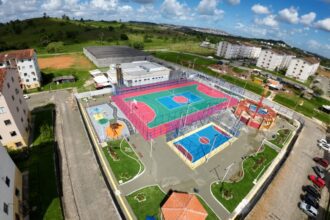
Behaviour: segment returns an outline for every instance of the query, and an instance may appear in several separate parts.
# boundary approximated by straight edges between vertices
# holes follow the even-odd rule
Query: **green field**
[[[242,200],[250,191],[254,185],[253,182],[259,175],[259,179],[262,174],[268,167],[273,159],[277,156],[277,152],[271,148],[267,146],[265,146],[263,151],[259,152],[257,155],[248,157],[243,163],[243,167],[244,173],[243,179],[236,182],[213,183],[211,186],[211,189],[214,196],[225,206],[228,211],[233,212],[237,206]],[[228,200],[221,195],[226,193]]]
[[[109,142],[107,147],[103,148],[103,152],[106,157],[113,172],[115,176],[118,181],[122,181],[123,183],[133,178],[144,170],[144,166],[143,165],[139,160],[139,159],[128,143],[124,140],[124,141],[120,140],[117,140]],[[111,156],[111,152],[113,152],[113,157]]]
[[[152,121],[148,123],[148,127],[152,128],[157,126],[182,117],[182,115],[190,114],[199,111],[216,105],[226,101],[226,98],[214,98],[207,95],[203,93],[198,90],[198,85],[189,85],[191,86],[186,86],[178,88],[157,92],[152,93],[134,97],[126,98],[125,101],[133,101],[134,99],[139,102],[142,102],[148,105],[155,113],[155,117]],[[159,98],[168,96],[172,96],[175,94],[179,94],[185,92],[190,92],[202,99],[189,105],[183,105],[174,109],[169,109],[158,101]],[[147,116],[139,115],[142,119]]]
[[[292,133],[292,131],[288,129],[283,129],[279,130],[275,136],[275,138],[271,140],[268,140],[272,143],[276,145],[281,148],[286,144],[290,137]]]
[[[36,207],[30,213],[30,219],[39,220],[52,220],[54,219],[59,220],[63,219],[60,203],[60,198],[57,191],[55,171],[54,152],[54,137],[52,117],[53,106],[49,108],[33,113],[35,117],[35,125],[33,147],[29,148],[29,157],[26,159],[18,159],[14,161],[18,167],[22,172],[27,171],[29,172],[29,204],[30,208]],[[15,152],[10,153],[14,156]]]

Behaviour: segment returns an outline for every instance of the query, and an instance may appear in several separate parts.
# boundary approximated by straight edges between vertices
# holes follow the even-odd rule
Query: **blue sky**
[[[5,22],[12,19],[21,19],[40,16],[45,12],[52,16],[60,16],[65,13],[71,17],[90,19],[119,20],[133,20],[179,24],[193,26],[217,28],[233,34],[242,36],[275,39],[279,39],[299,48],[311,51],[330,58],[330,0],[279,0],[275,1],[265,0],[261,1],[249,0],[27,0],[0,0],[0,21]]]

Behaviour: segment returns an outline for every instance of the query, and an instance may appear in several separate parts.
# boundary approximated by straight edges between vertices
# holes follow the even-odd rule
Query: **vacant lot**
[[[91,69],[95,66],[82,54],[78,53],[74,54],[60,55],[56,56],[44,57],[38,58],[38,62],[41,69],[48,69],[46,68],[57,69],[75,68],[79,67],[81,69]]]

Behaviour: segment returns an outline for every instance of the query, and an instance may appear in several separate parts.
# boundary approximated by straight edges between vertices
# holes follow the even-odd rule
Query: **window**
[[[7,214],[8,216],[8,204],[4,203],[3,206],[3,212]]]
[[[0,140],[2,140],[2,136],[0,134]]]
[[[10,88],[10,84],[8,82],[7,84],[7,88]]]
[[[17,112],[19,112],[19,108],[17,106],[16,108]]]
[[[20,70],[20,66],[18,66],[18,70]]]
[[[21,147],[23,145],[22,142],[16,142],[15,145],[17,147]]]
[[[8,119],[9,120],[4,120],[4,123],[6,126],[11,125],[11,121]]]
[[[31,72],[32,75],[36,75],[35,72]]]
[[[32,68],[32,65],[31,65],[28,67]]]
[[[36,81],[36,78],[33,78],[33,81]]]
[[[15,99],[15,97],[13,95],[12,98],[13,102]]]
[[[24,76],[27,76],[27,73],[24,73]]]
[[[17,95],[19,92],[19,91],[16,87],[15,92]]]
[[[19,214],[15,213],[15,220],[20,220],[20,218]]]
[[[20,195],[20,190],[17,188],[15,188],[15,194],[18,198]]]
[[[29,82],[29,79],[26,79],[26,82]]]
[[[26,110],[24,108],[23,110],[24,114],[26,114]]]
[[[22,104],[22,101],[19,97],[19,103]]]
[[[14,78],[12,76],[11,78],[12,82],[14,82]]]
[[[10,180],[8,176],[7,175],[5,179],[5,183],[9,188],[10,186]]]
[[[0,107],[0,114],[6,113],[5,112],[5,108],[4,107]]]
[[[23,118],[21,116],[21,122],[23,122]]]
[[[12,137],[17,135],[18,134],[14,131],[13,131],[11,132],[10,133],[10,134]]]

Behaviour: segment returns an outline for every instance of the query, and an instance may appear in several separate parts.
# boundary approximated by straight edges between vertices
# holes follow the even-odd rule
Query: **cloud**
[[[301,23],[305,25],[309,25],[314,21],[316,17],[316,13],[312,12],[309,13],[301,16],[300,20],[300,24]]]
[[[184,4],[182,4],[179,2],[175,0],[164,0],[160,8],[160,11],[161,13],[165,18],[186,20],[189,19],[189,13],[190,9]]]
[[[142,4],[149,4],[154,3],[154,0],[132,0],[132,1]]]
[[[264,17],[266,18],[258,19],[259,18],[255,19],[255,23],[259,25],[269,26],[270,27],[274,28],[278,26],[278,21],[276,20],[276,16],[274,15],[267,15],[269,16]]]
[[[313,40],[310,40],[307,42],[308,48],[313,49],[318,49],[322,46],[321,45],[318,41],[311,39]]]
[[[279,12],[279,19],[285,22],[293,24],[297,24],[299,21],[298,12],[296,8],[292,7],[288,8],[286,8],[280,11]]]
[[[106,11],[114,10],[117,6],[118,4],[118,0],[91,0],[90,5],[91,3],[91,6],[97,9],[100,9]]]
[[[205,18],[209,20],[210,19],[215,21],[221,19],[222,19],[223,15],[224,15],[224,11],[217,8],[217,6],[219,2],[219,0],[201,0],[198,6],[197,5],[197,10],[198,14]]]
[[[315,26],[316,28],[324,30],[330,32],[330,18],[325,18],[325,19],[317,21],[316,23],[315,21]]]
[[[59,9],[62,5],[62,0],[48,0],[48,1],[43,4],[42,3],[42,8],[46,10],[55,10]]]
[[[228,3],[232,5],[236,5],[240,4],[240,0],[227,0]]]
[[[259,14],[268,14],[270,13],[268,7],[264,6],[260,4],[256,4],[252,6],[251,9],[254,13]]]

